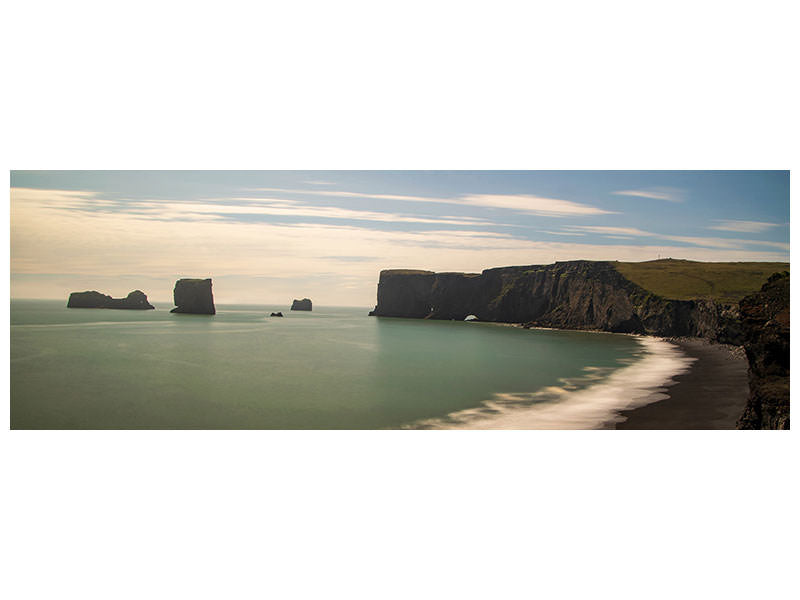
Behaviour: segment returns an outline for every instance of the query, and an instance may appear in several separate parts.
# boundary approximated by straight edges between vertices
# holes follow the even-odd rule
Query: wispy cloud
[[[595,233],[610,239],[619,239],[623,237],[646,237],[688,244],[700,247],[726,249],[742,249],[746,246],[756,245],[777,248],[788,251],[789,245],[785,243],[769,241],[732,238],[706,237],[678,236],[645,231],[635,228],[595,226],[570,226],[566,230]]]
[[[440,204],[448,204],[514,211],[520,213],[551,217],[561,217],[615,214],[614,212],[589,205],[566,200],[523,194],[467,194],[452,198],[448,198],[408,195],[369,193],[334,190],[306,190],[275,188],[259,188],[259,191],[317,195],[329,197],[352,198]]]
[[[136,200],[112,201],[99,198],[95,192],[14,188],[15,201],[63,210],[127,213],[164,221],[184,220],[189,221],[223,220],[237,217],[260,216],[297,217],[328,220],[366,221],[392,223],[450,225],[465,227],[493,225],[490,221],[473,217],[459,216],[423,216],[393,212],[357,210],[330,206],[317,206],[295,200],[241,197],[187,201],[152,200]]]
[[[776,248],[789,251],[789,244],[780,242],[746,239],[729,238],[703,237],[671,236],[658,236],[664,239],[713,248],[723,248],[740,249],[746,246],[762,246]]]
[[[346,191],[342,190],[321,190],[261,187],[259,188],[251,188],[250,191],[257,191],[274,193],[305,194],[330,197],[353,198],[405,201],[414,202],[432,202],[452,204],[457,204],[461,203],[454,199],[438,198],[433,198],[421,196],[389,194],[367,193]]]
[[[531,195],[467,195],[461,197],[461,202],[468,205],[492,208],[508,209],[514,211],[542,216],[553,216],[557,217],[613,214],[612,212],[592,206],[565,200],[549,198]]]
[[[655,188],[653,189],[640,189],[615,191],[613,194],[618,195],[675,202],[683,202],[683,192],[675,189],[659,188]]]
[[[773,228],[781,225],[776,223],[736,220],[718,220],[716,225],[711,226],[707,229],[726,231],[749,233],[761,233]]]
[[[571,226],[569,230],[578,230],[585,232],[609,235],[642,236],[654,236],[654,234],[634,228],[607,226]]]
[[[115,202],[101,198],[97,192],[85,190],[61,190],[26,188],[11,188],[12,198],[21,202],[32,203],[62,209],[67,209],[71,208],[80,209],[98,208],[100,209],[114,206]]]
[[[212,200],[188,203],[162,202],[136,203],[131,206],[131,210],[147,208],[157,215],[165,215],[182,214],[187,218],[193,215],[210,215],[222,218],[235,215],[244,216],[269,215],[283,217],[302,217],[306,218],[395,223],[471,226],[484,226],[491,225],[490,221],[469,217],[452,217],[418,216],[400,213],[358,210],[327,206],[315,206],[296,201],[243,198],[224,199],[236,204],[219,203]]]
[[[325,259],[335,261],[350,262],[364,262],[373,261],[377,258],[373,256],[326,256]]]
[[[551,235],[564,236],[577,236],[581,237],[586,235],[585,233],[579,232],[556,231],[546,230],[539,230],[539,232]]]

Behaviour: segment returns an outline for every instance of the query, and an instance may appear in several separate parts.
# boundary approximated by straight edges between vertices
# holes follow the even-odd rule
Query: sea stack
[[[129,293],[126,298],[114,298],[96,291],[74,292],[69,295],[67,308],[103,308],[114,309],[147,310],[155,308],[149,303],[145,294],[138,289]]]
[[[312,302],[309,298],[305,298],[301,300],[294,299],[290,310],[299,311],[312,311]]]
[[[206,279],[179,279],[176,283],[174,289],[174,302],[177,307],[171,310],[172,313],[215,315],[215,309],[212,292],[212,280],[208,278]]]

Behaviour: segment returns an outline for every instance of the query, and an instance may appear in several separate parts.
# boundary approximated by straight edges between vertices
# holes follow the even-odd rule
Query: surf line
[[[584,368],[585,376],[561,381],[561,386],[550,386],[531,393],[498,393],[478,407],[454,412],[444,417],[419,421],[406,427],[416,429],[593,429],[604,428],[624,420],[620,413],[667,398],[666,387],[674,383],[675,377],[689,370],[696,359],[686,356],[679,347],[662,338],[634,336],[640,346],[638,356],[629,364],[614,369]]]

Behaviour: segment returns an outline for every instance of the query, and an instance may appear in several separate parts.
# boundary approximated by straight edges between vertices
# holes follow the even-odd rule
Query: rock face
[[[305,298],[301,300],[294,299],[290,310],[303,311],[312,311],[312,302],[309,298]]]
[[[129,293],[126,298],[113,298],[95,291],[77,292],[70,293],[67,308],[100,308],[119,309],[142,310],[154,309],[154,306],[149,303],[145,294],[138,289]]]
[[[585,329],[664,336],[697,336],[724,343],[741,344],[741,330],[737,305],[716,303],[710,300],[671,300],[656,296],[627,279],[610,262],[571,261],[552,264],[488,269],[479,274],[435,273],[427,271],[387,270],[381,272],[378,287],[378,304],[369,315],[380,316],[463,320],[470,314],[482,321],[523,323],[527,325],[569,329]]]
[[[181,279],[176,282],[174,289],[174,302],[177,307],[171,310],[172,313],[201,314],[215,315],[215,309],[212,292],[212,280],[210,279]]]
[[[744,339],[744,346],[750,365],[749,375],[750,395],[744,411],[737,424],[740,429],[789,429],[789,338],[789,274],[785,272],[771,276],[759,292],[743,299],[740,304]]]

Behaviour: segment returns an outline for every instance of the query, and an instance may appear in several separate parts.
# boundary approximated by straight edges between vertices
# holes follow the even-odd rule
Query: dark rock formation
[[[145,294],[138,289],[129,293],[126,298],[113,298],[95,291],[77,292],[70,293],[67,308],[105,308],[114,309],[147,310],[155,308],[149,303]]]
[[[789,329],[790,314],[789,299],[789,273],[785,272],[771,276],[759,292],[743,299],[740,304],[745,349],[750,365],[749,373],[750,395],[744,411],[737,424],[740,429],[789,429],[789,390],[790,386],[789,373],[790,334]]]
[[[312,311],[312,302],[309,298],[305,298],[301,300],[294,299],[290,310],[305,311]]]
[[[482,321],[523,323],[527,325],[571,329],[585,329],[667,336],[695,336],[726,343],[739,344],[741,339],[737,305],[719,304],[710,300],[669,300],[651,293],[627,279],[610,262],[571,261],[552,264],[488,269],[479,274],[435,273],[427,271],[387,270],[381,272],[378,287],[378,304],[369,315],[380,316],[462,320],[470,314]]]
[[[212,280],[210,279],[181,279],[176,282],[174,289],[174,302],[177,307],[171,310],[172,313],[203,314],[215,315],[215,309],[212,292]]]
[[[280,312],[273,312],[269,315],[272,317],[283,317],[283,316],[282,312],[278,311]]]

